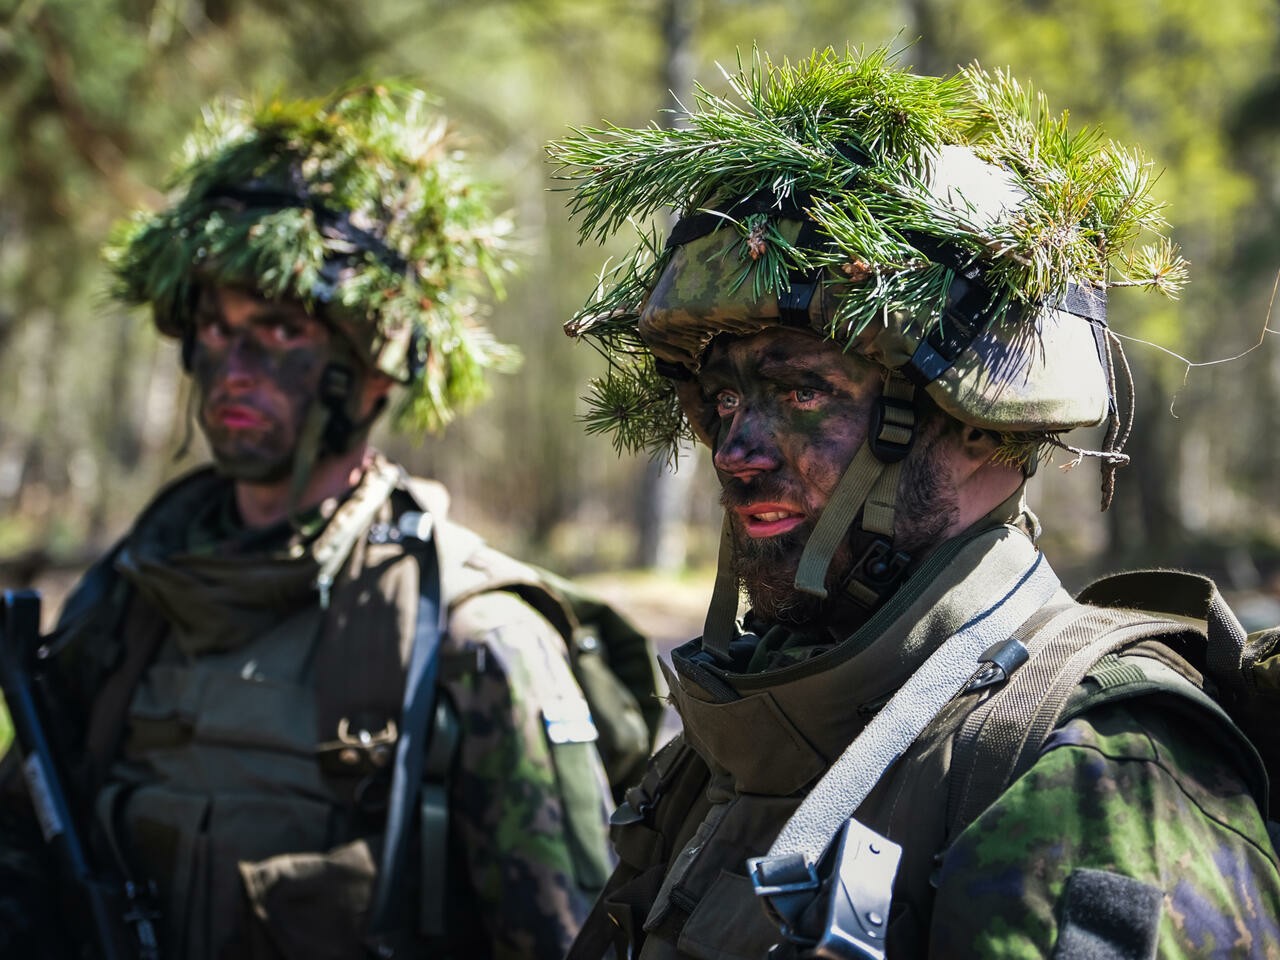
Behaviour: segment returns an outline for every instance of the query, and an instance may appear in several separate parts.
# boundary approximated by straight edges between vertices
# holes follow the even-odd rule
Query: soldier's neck
[[[292,510],[300,513],[329,499],[340,497],[358,483],[365,466],[368,454],[367,444],[360,444],[338,457],[326,457],[315,465],[297,504],[290,503],[290,479],[267,483],[235,482],[236,506],[244,526],[249,529],[267,528],[287,520]]]

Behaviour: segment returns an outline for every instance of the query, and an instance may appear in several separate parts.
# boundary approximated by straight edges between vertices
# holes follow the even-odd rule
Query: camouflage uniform
[[[1074,428],[1109,424],[1100,450],[1066,449],[1102,460],[1104,509],[1126,433],[1115,380],[1123,355],[1106,322],[1106,289],[1117,272],[1157,288],[1182,269],[1171,244],[1141,269],[1119,252],[1145,225],[1114,214],[1146,203],[1145,190],[1112,151],[1089,147],[1011,77],[971,67],[948,79],[915,76],[884,51],[823,51],[795,64],[759,57],[728,78],[735,98],[701,93],[679,130],[586,129],[555,144],[587,240],[669,204],[681,213],[664,246],[645,239],[566,328],[596,341],[617,366],[597,387],[593,426],[614,426],[620,445],[668,444],[685,426],[711,449],[726,508],[720,567],[703,636],[674,650],[667,680],[684,732],[657,756],[612,819],[619,864],[570,958],[598,958],[611,943],[641,960],[827,957],[1280,958],[1280,868],[1268,829],[1266,772],[1254,746],[1211,698],[1213,658],[1191,612],[1184,621],[1071,599],[1041,557],[1022,492],[1044,449]],[[740,585],[756,607],[735,623]],[[837,900],[842,929],[830,924],[826,898]],[[1010,699],[1020,707],[985,725]]]
[[[857,820],[903,846],[885,947],[890,958],[1075,956],[1052,951],[1070,925],[1062,912],[1068,879],[1086,900],[1098,870],[1132,880],[1133,915],[1117,909],[1114,924],[1149,922],[1139,890],[1159,902],[1158,957],[1280,957],[1280,873],[1248,772],[1253,767],[1209,717],[1189,714],[1175,702],[1151,696],[1097,707],[1056,730],[1036,763],[971,824],[950,833],[948,780],[957,728],[980,699],[980,693],[959,698],[888,772],[854,814]],[[1010,503],[948,545],[950,563],[902,585],[895,616],[878,618],[844,641],[818,643],[799,629],[761,623],[748,614],[728,669],[709,662],[696,640],[674,651],[668,681],[683,722],[682,737],[658,755],[616,822],[613,840],[622,860],[601,902],[644,959],[758,957],[779,939],[777,928],[765,914],[742,868],[745,858],[763,853],[814,783],[881,706],[955,627],[972,616],[983,594],[1013,587],[1002,559],[1030,552],[1030,516]],[[1060,590],[1054,604],[1071,602]]]
[[[489,212],[483,187],[468,175],[446,125],[419,90],[369,83],[320,101],[221,104],[206,110],[164,211],[140,214],[117,231],[107,252],[120,299],[149,307],[159,332],[179,340],[215,468],[200,470],[163,491],[70,597],[51,643],[61,749],[97,860],[158,889],[165,954],[193,958],[345,958],[418,952],[457,957],[555,957],[565,950],[610,865],[604,829],[607,788],[587,702],[574,678],[555,603],[485,588],[491,571],[528,571],[446,520],[444,489],[409,476],[367,448],[367,433],[397,383],[402,390],[398,424],[436,430],[484,394],[487,371],[511,369],[518,356],[480,323],[480,294],[501,282],[506,221]],[[8,807],[0,821],[0,954],[53,956],[65,923],[14,757],[5,766]],[[424,539],[432,540],[450,620],[439,655],[438,704],[425,732],[400,730],[420,611],[433,608]],[[397,745],[425,742],[424,782],[405,784],[404,869],[379,887]],[[254,489],[278,504],[255,517],[239,517]]]
[[[248,536],[228,521],[231,485],[206,469],[162,492],[132,532],[80,586],[54,635],[68,688],[67,715],[112,725],[95,698],[130,631],[158,630],[155,656],[129,699],[121,747],[99,779],[92,772],[104,762],[91,730],[74,729],[74,768],[96,785],[97,840],[109,834],[120,844],[131,875],[158,882],[170,953],[186,957],[350,957],[363,955],[362,923],[380,850],[380,805],[367,799],[386,787],[388,770],[343,754],[358,729],[379,730],[398,716],[417,600],[416,559],[403,546],[377,543],[370,530],[416,505],[405,482],[356,535],[324,616],[317,616],[313,547],[360,489],[330,516],[312,515],[303,535],[286,526]],[[449,779],[448,888],[424,892],[446,903],[448,944],[435,947],[450,956],[543,957],[563,955],[607,870],[604,775],[591,743],[551,744],[544,719],[565,697],[582,699],[570,673],[563,639],[547,621],[512,593],[492,592],[471,597],[452,609],[442,663],[442,689],[459,722],[460,740]],[[234,572],[207,587],[211,595],[233,586],[242,608],[226,614],[228,628],[241,621],[251,632],[230,634],[210,626],[215,614],[197,586],[162,587],[163,558],[179,543]],[[271,594],[252,598],[251,579],[271,579]],[[0,880],[7,895],[19,894],[12,874]],[[340,741],[335,718],[352,730]],[[4,909],[33,915],[6,898]],[[395,469],[377,459],[370,471]],[[470,563],[495,555],[485,547]],[[31,878],[31,863],[15,868]],[[23,924],[6,928],[20,938]]]

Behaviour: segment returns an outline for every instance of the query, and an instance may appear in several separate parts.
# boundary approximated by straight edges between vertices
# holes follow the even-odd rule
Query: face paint
[[[864,359],[844,353],[838,344],[803,331],[776,326],[749,337],[722,337],[713,342],[696,380],[700,392],[695,403],[685,399],[690,416],[715,411],[714,422],[704,416],[733,538],[735,571],[758,615],[779,622],[804,623],[825,615],[840,601],[835,591],[827,601],[795,590],[794,576],[806,542],[840,478],[866,438],[872,405],[882,389],[882,375]],[[900,527],[895,542],[902,550],[931,541],[955,513],[954,498],[948,500],[945,482],[932,463],[933,436],[921,436],[904,468],[903,486],[908,492],[899,508]],[[829,568],[828,587],[841,583],[854,562],[847,542],[839,547]]]
[[[220,471],[236,480],[260,483],[278,482],[289,476],[303,423],[311,404],[315,403],[320,376],[330,356],[329,330],[297,303],[269,301],[240,291],[220,288],[205,293],[197,310],[195,347],[192,360],[192,376],[200,396],[199,421]]]

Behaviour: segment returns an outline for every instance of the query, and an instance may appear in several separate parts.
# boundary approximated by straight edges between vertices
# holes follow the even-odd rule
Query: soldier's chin
[[[818,597],[796,590],[794,583],[796,570],[812,525],[806,524],[781,536],[759,539],[749,537],[735,529],[734,569],[755,613],[768,620],[786,623],[802,623],[815,617],[822,609],[823,601]]]
[[[214,465],[221,475],[235,482],[259,485],[266,485],[284,482],[291,477],[293,468],[292,457],[264,456],[260,454],[220,451],[214,449],[213,454]]]

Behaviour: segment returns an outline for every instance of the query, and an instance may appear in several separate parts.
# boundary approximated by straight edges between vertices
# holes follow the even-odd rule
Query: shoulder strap
[[[1032,765],[1049,733],[1055,728],[1071,694],[1091,667],[1103,656],[1142,639],[1185,632],[1189,627],[1138,611],[1108,610],[1074,604],[1061,610],[1023,641],[1030,658],[1000,690],[969,714],[959,732],[954,745],[948,793],[948,834],[953,835],[973,820],[1014,780]]]
[[[1246,678],[1253,661],[1245,630],[1210,578],[1191,573],[1171,570],[1144,570],[1113,575],[1093,582],[1082,591],[1078,598],[1079,602],[1101,607],[1138,609],[1202,621],[1207,629],[1206,669],[1227,697],[1234,699],[1246,695]]]
[[[413,642],[404,693],[400,730],[392,776],[379,872],[370,907],[366,941],[379,955],[392,955],[401,938],[414,928],[409,918],[410,900],[406,895],[414,886],[404,882],[412,831],[423,779],[430,724],[435,713],[439,647],[445,634],[445,608],[441,594],[440,566],[434,535],[413,551],[419,558],[419,597]],[[405,515],[399,520],[402,533],[412,526],[413,534],[424,532],[422,515]]]
[[[757,890],[768,885],[769,865],[800,856],[808,866],[816,865],[831,842],[888,769],[977,672],[983,652],[1008,639],[1031,615],[1048,603],[1060,588],[1059,580],[1038,552],[1015,586],[947,639],[893,696],[811,790],[777,836],[766,858],[753,858]]]
[[[1071,712],[1072,717],[1092,703],[1159,690],[1180,694],[1234,727],[1229,715],[1233,703],[1247,699],[1247,675],[1251,654],[1243,628],[1210,579],[1180,571],[1154,570],[1119,574],[1094,582],[1079,594],[1079,603],[1063,611],[1044,627],[1030,644],[1031,659],[1005,687],[969,715],[955,740],[948,798],[948,833],[954,836],[987,808],[1005,788],[1032,766],[1050,732]],[[1227,712],[1191,683],[1174,680],[1175,670],[1157,672],[1112,658],[1099,672],[1099,661],[1142,640],[1186,636],[1199,633],[1205,666],[1227,702]],[[1103,677],[1098,697],[1086,702],[1073,695],[1086,675]],[[1252,757],[1258,754],[1242,735],[1237,737]],[[1266,810],[1265,777],[1259,795]],[[1164,615],[1186,619],[1169,620]]]

